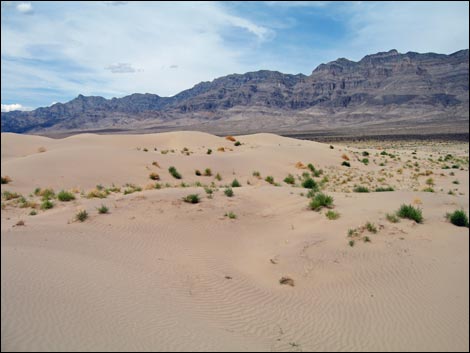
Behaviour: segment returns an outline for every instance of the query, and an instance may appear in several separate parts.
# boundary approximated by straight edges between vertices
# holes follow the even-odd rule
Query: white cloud
[[[8,112],[17,110],[24,111],[31,110],[31,108],[25,107],[24,107],[20,104],[1,104],[1,112]]]
[[[102,2],[108,5],[118,6],[119,5],[124,5],[128,3],[128,1],[104,1]]]
[[[119,63],[111,65],[110,65],[104,69],[110,71],[113,73],[132,73],[136,72],[136,69],[132,67],[133,66],[129,63]]]
[[[32,14],[33,12],[33,8],[31,4],[31,3],[27,2],[29,3],[22,3],[18,4],[16,8],[17,8],[18,11],[24,14]]]

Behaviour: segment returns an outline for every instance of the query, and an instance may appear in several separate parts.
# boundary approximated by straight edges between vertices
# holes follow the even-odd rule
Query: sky
[[[326,1],[202,2],[159,2],[113,1],[75,2],[35,1],[29,2],[1,1],[1,111],[28,110],[71,100],[79,94],[102,96],[106,98],[121,97],[134,93],[151,93],[163,96],[172,96],[202,81],[210,81],[221,76],[265,69],[294,74],[301,73],[309,75],[317,65],[343,57],[356,61],[369,54],[395,49],[403,53],[410,51],[449,54],[469,47],[469,2],[334,2]]]

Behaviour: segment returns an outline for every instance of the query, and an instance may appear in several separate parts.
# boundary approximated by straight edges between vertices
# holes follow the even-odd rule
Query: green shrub
[[[171,175],[175,178],[177,179],[181,179],[182,177],[180,173],[178,172],[174,166],[171,166],[168,170]]]
[[[47,199],[43,201],[40,207],[43,210],[50,209],[54,207],[53,201],[52,203],[49,199]]]
[[[221,175],[218,173],[217,173],[215,177],[216,180],[221,181],[222,179]]]
[[[42,200],[48,200],[54,198],[55,198],[55,193],[53,189],[48,188],[46,189],[40,189],[38,193],[42,198]]]
[[[343,161],[341,165],[343,166],[350,167],[350,163],[347,161]]]
[[[457,210],[452,213],[447,215],[450,222],[455,225],[461,227],[469,227],[469,220],[467,215],[464,210]]]
[[[237,218],[236,214],[232,212],[228,212],[227,214],[226,212],[224,216],[229,218],[231,219],[235,219]]]
[[[330,220],[335,220],[339,218],[340,216],[341,215],[337,212],[330,210],[326,212],[326,217]]]
[[[388,187],[379,187],[375,189],[375,192],[389,192],[394,191],[394,188],[390,186],[386,186]]]
[[[284,180],[285,183],[293,185],[294,183],[295,185],[295,179],[293,175],[291,174],[289,174]]]
[[[353,247],[355,243],[355,241],[353,240],[349,240],[348,244],[349,244],[350,247]]]
[[[65,202],[70,201],[75,199],[75,197],[73,193],[67,191],[61,190],[57,195],[58,200],[61,201]]]
[[[233,197],[234,194],[232,188],[227,188],[224,190],[224,194],[228,197]]]
[[[196,170],[195,173],[196,176],[201,176],[201,174],[200,170]]]
[[[183,201],[189,203],[196,204],[200,202],[200,199],[198,194],[190,194],[183,198]]]
[[[35,210],[33,210],[28,214],[32,216],[37,215],[37,211]]]
[[[432,193],[436,191],[431,187],[427,187],[425,188],[421,191],[426,192],[430,192]]]
[[[100,215],[101,214],[107,214],[109,211],[108,207],[103,204],[98,208],[97,209]]]
[[[302,182],[302,187],[314,190],[318,190],[318,185],[315,180],[309,177]]]
[[[366,157],[369,156],[369,152],[365,151],[363,151],[362,154],[362,156]]]
[[[423,220],[422,211],[421,209],[413,207],[412,205],[407,205],[403,204],[400,208],[397,213],[398,217],[403,218],[405,218],[413,220],[418,223],[422,223]]]
[[[22,196],[16,192],[4,191],[2,195],[2,196],[6,201],[14,199],[19,198]]]
[[[206,153],[209,155],[212,153],[212,149],[208,149]]]
[[[206,168],[204,174],[206,176],[212,176],[212,172],[210,168]]]
[[[236,146],[240,146],[241,145],[240,141],[237,141],[233,144]]]
[[[375,234],[377,233],[377,229],[375,225],[373,223],[369,222],[367,222],[365,226],[368,231]]]
[[[316,169],[315,168],[313,165],[314,164],[309,163],[307,166],[308,168],[311,172],[315,172]]]
[[[231,184],[232,187],[241,187],[241,186],[237,179],[234,179]]]
[[[261,178],[260,177],[260,172],[258,171],[253,171],[252,175],[255,177]]]
[[[369,161],[369,159],[367,158],[363,158],[361,161],[363,164],[368,165]]]
[[[267,176],[265,179],[265,181],[271,184],[274,184],[274,178],[271,176]]]
[[[368,188],[364,186],[356,186],[353,190],[354,192],[359,193],[368,193],[370,192]]]
[[[309,205],[309,207],[313,210],[317,211],[324,207],[331,208],[333,204],[333,197],[327,195],[322,193],[319,193],[314,196]]]
[[[370,237],[366,236],[363,238],[364,243],[365,242],[371,242]]]
[[[88,218],[88,214],[86,210],[82,210],[80,211],[76,214],[75,219],[78,221],[83,222]]]

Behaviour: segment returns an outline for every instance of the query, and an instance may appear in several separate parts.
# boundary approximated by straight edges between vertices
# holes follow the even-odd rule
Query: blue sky
[[[469,48],[469,2],[331,2],[327,1],[203,2],[148,2],[128,1],[62,2],[26,2],[2,1],[1,22],[1,97],[2,111],[17,109],[25,110],[71,100],[79,94],[103,96],[107,98],[120,97],[134,93],[154,93],[163,96],[173,95],[202,81],[209,81],[224,75],[266,69],[284,72],[309,74],[317,65],[343,57],[356,61],[369,54],[388,50],[447,53]]]

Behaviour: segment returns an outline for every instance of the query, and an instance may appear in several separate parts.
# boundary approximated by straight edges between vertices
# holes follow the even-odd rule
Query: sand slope
[[[152,181],[147,176],[152,171],[160,173],[162,188],[128,194],[112,193],[105,199],[80,197],[70,202],[55,201],[56,207],[29,217],[30,208],[19,208],[14,202],[2,200],[1,229],[1,342],[2,350],[146,350],[274,351],[363,350],[446,350],[469,351],[469,255],[468,228],[458,228],[446,221],[444,214],[462,207],[468,214],[468,164],[451,176],[429,161],[427,152],[417,151],[421,168],[434,168],[435,193],[420,191],[426,177],[418,177],[418,191],[407,181],[413,171],[396,172],[413,152],[400,149],[401,161],[387,161],[387,181],[378,181],[383,175],[379,157],[369,148],[371,163],[367,166],[355,160],[360,150],[291,139],[265,134],[236,137],[244,145],[236,147],[226,139],[202,133],[184,132],[147,135],[121,136],[80,135],[58,140],[2,133],[2,176],[7,175],[13,180],[1,189],[28,195],[35,187],[76,188],[86,191],[98,185],[134,183],[144,186]],[[335,210],[342,215],[336,220],[328,220],[323,212],[309,211],[305,189],[281,182],[289,172],[298,177],[307,170],[295,167],[298,161],[323,169],[330,181],[323,186],[335,200]],[[406,219],[394,224],[385,219],[403,203],[418,203],[426,219],[422,225]],[[358,194],[341,191],[366,180],[374,178],[369,184],[394,185],[396,192]],[[360,227],[370,220],[378,227],[378,234],[366,233],[372,242],[357,240],[353,248],[348,245],[348,229]],[[243,184],[231,199],[225,196],[223,190],[235,177]],[[189,187],[184,187],[166,171],[171,164],[178,168]],[[205,185],[216,184],[212,199],[207,198],[203,188],[193,186],[198,181]],[[182,197],[197,192],[203,200],[198,204],[183,203]],[[84,223],[73,221],[78,209],[86,209],[90,216]],[[212,177],[195,176],[194,169],[212,168]],[[282,275],[295,279],[295,287],[279,285]],[[352,168],[340,167],[343,153],[351,158]],[[103,203],[110,208],[110,214],[100,215],[96,209]],[[273,176],[279,188],[262,180],[268,175]],[[234,220],[223,216],[230,210],[238,216]],[[186,147],[192,152],[189,156],[180,152]],[[352,179],[341,184],[346,174]],[[15,225],[20,220],[26,221],[24,226]],[[446,192],[455,187],[455,196]],[[251,174],[259,170],[261,179]],[[213,180],[217,172],[223,180]],[[36,152],[43,145],[47,151]],[[157,160],[161,168],[151,165]]]

